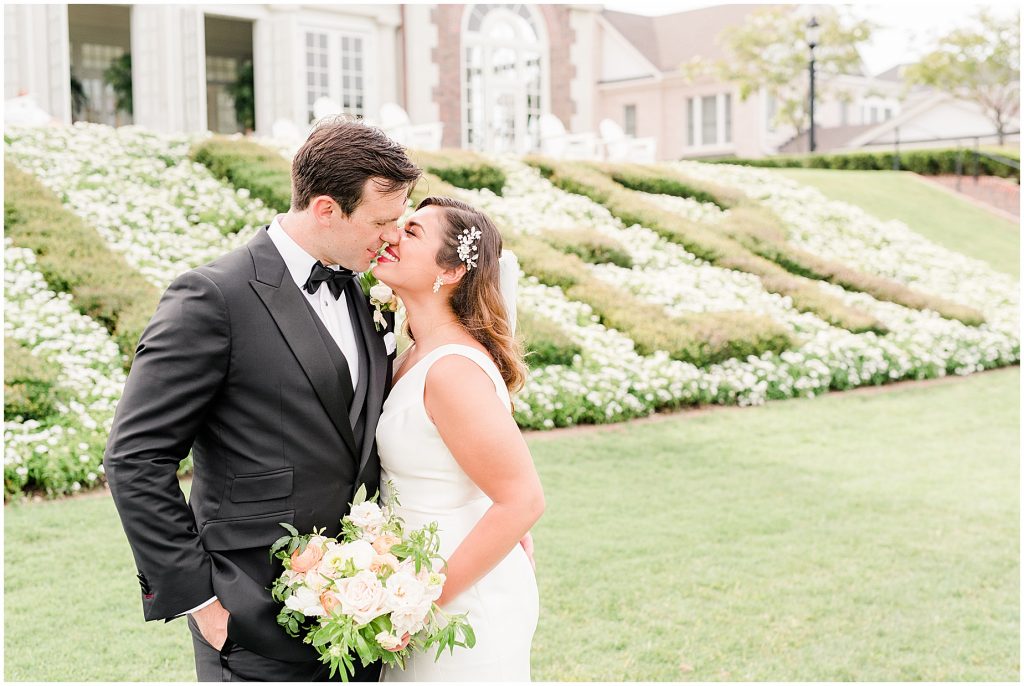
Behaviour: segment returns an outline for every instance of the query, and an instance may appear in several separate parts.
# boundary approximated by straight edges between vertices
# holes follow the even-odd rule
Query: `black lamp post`
[[[819,35],[819,24],[816,17],[812,16],[806,27],[806,39],[810,50],[809,71],[809,114],[810,118],[809,145],[810,152],[814,152],[816,148],[815,135],[814,113],[815,101],[815,67],[814,50],[818,43]]]

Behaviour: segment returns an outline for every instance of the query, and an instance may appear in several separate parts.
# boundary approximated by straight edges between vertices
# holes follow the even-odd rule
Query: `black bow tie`
[[[311,294],[316,293],[322,283],[326,283],[334,298],[338,299],[348,281],[356,275],[350,270],[343,268],[336,270],[324,266],[319,260],[313,266],[309,277],[302,288]]]

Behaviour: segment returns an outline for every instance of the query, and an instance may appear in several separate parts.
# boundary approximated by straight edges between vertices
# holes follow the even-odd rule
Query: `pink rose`
[[[393,546],[401,542],[399,538],[390,534],[383,534],[379,536],[372,542],[372,546],[378,555],[383,555],[389,552]]]
[[[315,567],[321,560],[323,553],[319,545],[310,542],[300,554],[300,548],[298,548],[292,553],[291,560],[292,570],[299,573],[303,573]]]
[[[341,604],[337,597],[332,592],[325,592],[320,597],[321,604],[328,615],[332,614],[333,610],[341,605]]]

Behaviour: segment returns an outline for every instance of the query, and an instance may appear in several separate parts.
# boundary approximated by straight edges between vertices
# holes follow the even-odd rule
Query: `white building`
[[[443,146],[521,152],[538,149],[541,115],[555,115],[571,133],[596,132],[601,119],[612,119],[630,135],[655,139],[658,159],[720,155],[756,157],[777,152],[796,133],[772,126],[772,102],[760,93],[741,103],[735,86],[709,77],[688,83],[678,66],[691,59],[712,59],[722,56],[714,37],[763,5],[723,5],[652,18],[608,11],[597,4],[506,4],[328,5],[5,5],[5,99],[28,92],[42,108],[66,124],[78,119],[113,124],[134,123],[159,131],[237,132],[242,126],[231,91],[245,65],[252,63],[254,126],[256,133],[269,136],[276,122],[287,121],[302,130],[314,119],[314,103],[325,97],[341,110],[377,122],[382,104],[398,103],[414,124],[441,126]],[[842,77],[852,101],[819,101],[816,120],[821,127],[868,127],[898,118],[904,106],[898,79],[853,74]],[[113,89],[104,83],[103,73],[124,54],[130,54],[133,113],[117,111]],[[87,97],[86,107],[73,112],[72,77]],[[963,131],[976,125],[973,120],[940,126]]]

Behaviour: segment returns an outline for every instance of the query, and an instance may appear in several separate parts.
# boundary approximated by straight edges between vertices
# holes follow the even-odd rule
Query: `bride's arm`
[[[428,413],[461,468],[494,503],[449,558],[446,583],[437,603],[442,606],[472,585],[497,565],[520,541],[542,514],[545,506],[543,491],[528,448],[514,419],[495,392],[494,384],[482,369],[472,361],[460,356],[447,356],[434,363],[428,372],[425,385],[424,402]]]

